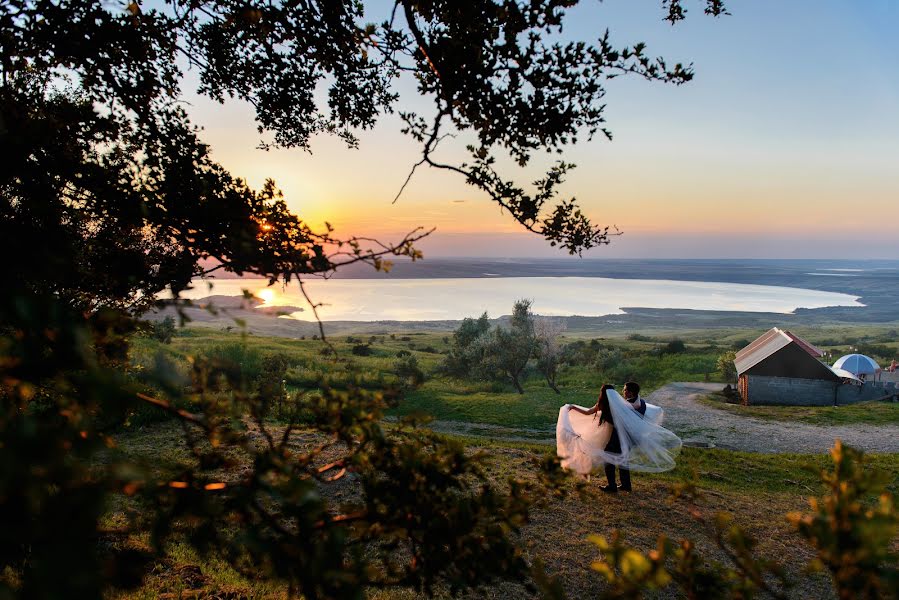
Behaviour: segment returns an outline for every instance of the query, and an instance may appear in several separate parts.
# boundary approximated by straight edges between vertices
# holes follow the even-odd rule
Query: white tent
[[[879,366],[872,358],[859,354],[849,354],[838,359],[833,366],[834,370],[840,369],[851,373],[857,377],[863,376],[874,376],[882,370]]]
[[[831,369],[835,374],[844,379],[848,379],[856,381],[862,381],[856,375],[851,372],[841,368],[832,367]]]

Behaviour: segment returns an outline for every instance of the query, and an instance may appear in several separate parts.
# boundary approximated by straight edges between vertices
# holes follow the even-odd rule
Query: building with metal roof
[[[738,372],[740,394],[745,404],[814,405],[833,405],[837,402],[836,387],[842,383],[842,377],[818,359],[824,355],[822,351],[793,333],[774,327],[737,353],[734,362]]]

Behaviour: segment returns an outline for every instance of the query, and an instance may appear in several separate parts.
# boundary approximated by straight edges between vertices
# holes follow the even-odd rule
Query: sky
[[[614,225],[624,233],[610,244],[584,253],[585,258],[899,258],[899,70],[894,65],[899,52],[899,0],[729,0],[730,16],[716,19],[703,15],[700,0],[687,0],[688,20],[671,27],[656,0],[587,0],[570,14],[565,36],[590,41],[609,29],[617,46],[646,41],[651,55],[694,65],[695,80],[681,87],[619,77],[607,83],[606,118],[615,138],[611,142],[600,136],[567,149],[562,158],[578,165],[561,189],[563,197],[574,197],[596,224]],[[329,220],[340,234],[394,239],[415,227],[437,228],[420,246],[427,256],[546,257],[567,255],[536,236],[526,232],[486,197],[455,174],[420,169],[396,204],[391,202],[420,154],[415,142],[401,134],[399,118],[386,115],[372,131],[361,132],[359,149],[348,149],[339,140],[325,136],[314,138],[311,154],[300,150],[257,150],[259,139],[250,107],[234,101],[223,106],[190,94],[188,110],[220,163],[255,186],[272,177],[282,189],[291,208],[315,226]],[[524,171],[508,165],[502,175],[535,180],[549,163],[541,157]],[[429,105],[405,84],[399,106],[423,109]],[[462,159],[463,140],[451,140],[440,150],[447,159]],[[371,21],[381,21],[386,13],[377,1],[369,3]]]

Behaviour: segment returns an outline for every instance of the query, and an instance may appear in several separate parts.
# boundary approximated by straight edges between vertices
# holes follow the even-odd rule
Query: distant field
[[[423,412],[436,419],[480,423],[519,428],[550,429],[556,421],[559,407],[567,402],[592,406],[602,383],[622,384],[631,379],[638,381],[647,393],[672,381],[708,381],[725,383],[715,364],[720,354],[743,346],[760,332],[753,330],[730,329],[713,332],[706,331],[685,335],[653,335],[632,333],[625,337],[591,337],[566,332],[563,341],[580,347],[577,364],[563,365],[559,379],[560,394],[554,393],[537,373],[532,373],[524,385],[526,394],[519,395],[508,382],[459,379],[440,375],[439,366],[452,342],[452,332],[401,332],[376,335],[332,335],[327,340],[337,355],[326,354],[330,348],[319,340],[247,335],[201,327],[181,329],[168,345],[146,337],[136,338],[132,351],[133,361],[142,369],[152,369],[159,355],[167,357],[178,371],[186,374],[190,355],[221,354],[243,364],[251,378],[262,356],[276,352],[285,355],[290,365],[286,379],[287,389],[295,391],[317,386],[322,380],[338,386],[353,383],[375,390],[399,382],[394,370],[399,354],[408,353],[415,357],[427,377],[422,387],[409,391],[391,414],[399,416]],[[745,415],[823,424],[896,422],[899,407],[862,405],[831,410],[766,407],[739,407],[718,404],[714,406]],[[899,355],[899,342],[891,329],[866,327],[838,328],[797,331],[835,356],[854,348],[874,350],[875,357],[884,362],[890,354]],[[674,338],[685,341],[685,352],[672,354],[659,353]],[[369,356],[353,355],[354,346],[368,346]]]
[[[143,369],[152,369],[159,355],[168,357],[179,371],[187,372],[189,355],[224,354],[251,371],[262,356],[272,353],[284,353],[291,365],[286,378],[288,389],[296,391],[326,380],[335,386],[352,382],[375,390],[399,382],[393,370],[399,353],[412,353],[428,378],[420,388],[409,391],[391,414],[399,416],[424,412],[436,419],[485,423],[510,427],[548,429],[554,426],[560,406],[567,403],[593,405],[602,383],[610,382],[619,386],[630,379],[637,380],[649,392],[671,381],[723,381],[715,366],[718,356],[729,348],[687,342],[685,352],[659,355],[658,349],[664,345],[663,340],[598,339],[578,342],[583,348],[583,364],[564,366],[559,379],[560,395],[553,392],[538,374],[533,373],[524,384],[526,394],[519,395],[508,382],[463,380],[439,375],[439,364],[450,347],[451,335],[428,333],[407,333],[372,336],[332,336],[329,341],[337,352],[336,357],[321,354],[328,347],[317,339],[293,340],[274,337],[246,336],[200,328],[182,330],[167,346],[148,338],[138,338],[132,350],[133,361]],[[353,346],[369,345],[371,354],[367,356],[354,356]]]

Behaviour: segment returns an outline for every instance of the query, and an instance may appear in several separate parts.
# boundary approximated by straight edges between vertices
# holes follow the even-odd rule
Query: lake
[[[319,309],[320,319],[330,321],[371,321],[392,320],[405,321],[454,320],[478,316],[485,311],[493,318],[511,313],[513,303],[520,298],[532,299],[534,313],[547,316],[597,316],[623,313],[623,308],[665,308],[697,310],[790,313],[799,308],[819,308],[833,306],[863,306],[856,295],[778,286],[713,282],[587,277],[481,277],[476,278],[384,279],[309,279],[305,284],[312,301],[324,303]],[[196,281],[194,289],[183,294],[185,298],[197,299],[212,295],[240,296],[244,288],[265,300],[265,306],[284,306],[305,307],[304,312],[292,313],[292,317],[307,320],[313,319],[312,314],[296,283],[285,289],[280,284],[270,287],[261,279],[223,279],[214,281],[212,290],[204,281]]]

